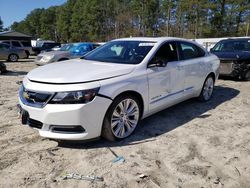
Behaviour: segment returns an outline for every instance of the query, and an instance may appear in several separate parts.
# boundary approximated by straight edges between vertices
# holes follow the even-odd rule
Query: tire
[[[244,80],[249,81],[250,81],[250,68],[246,73],[244,77]]]
[[[25,51],[26,55],[27,60],[28,59],[30,55],[29,51]]]
[[[202,90],[199,97],[198,96],[199,101],[205,102],[210,100],[212,96],[214,87],[214,81],[215,81],[212,75],[209,75],[206,79],[203,85]]]
[[[17,60],[19,59],[18,55],[14,54],[10,54],[8,58],[8,61],[13,62],[19,61]]]
[[[141,115],[141,110],[142,108],[139,100],[135,97],[131,95],[121,95],[123,96],[118,96],[113,102],[107,111],[105,116],[104,118],[102,130],[102,137],[103,137],[110,141],[116,141],[124,139],[130,136],[135,130],[139,122]],[[124,108],[127,110],[122,110],[122,108]],[[131,114],[129,117],[129,113]]]

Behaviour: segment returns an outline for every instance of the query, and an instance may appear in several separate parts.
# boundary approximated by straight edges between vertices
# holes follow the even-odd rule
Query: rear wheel
[[[112,104],[111,105],[106,114],[104,119],[102,132],[102,136],[108,140],[113,141],[120,140],[125,138],[129,136],[133,133],[137,126],[140,118],[141,109],[139,100],[135,97],[131,95],[127,95],[129,96],[123,96],[116,98]]]
[[[204,102],[209,100],[211,99],[214,87],[214,79],[212,75],[209,75],[206,79],[205,81],[201,92],[199,98],[200,101],[204,101]]]
[[[26,55],[27,60],[28,59],[30,55],[29,51],[25,51]]]
[[[10,54],[8,58],[8,61],[14,62],[18,61],[18,56],[15,54]]]

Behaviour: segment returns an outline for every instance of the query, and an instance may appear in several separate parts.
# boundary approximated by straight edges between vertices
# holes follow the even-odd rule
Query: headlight
[[[82,104],[87,103],[93,100],[97,94],[99,90],[99,88],[97,88],[93,89],[80,91],[60,92],[56,93],[52,99],[51,99],[49,103],[52,104]]]
[[[44,62],[52,60],[54,57],[55,56],[43,56],[42,59],[42,61],[46,61]]]

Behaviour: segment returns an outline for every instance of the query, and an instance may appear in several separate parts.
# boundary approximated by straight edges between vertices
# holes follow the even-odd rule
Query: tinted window
[[[2,43],[9,44],[10,46],[10,41],[5,41]]]
[[[182,60],[192,59],[193,58],[197,58],[205,56],[205,54],[204,50],[203,50],[199,47],[191,43],[185,42],[180,42],[180,56]]]
[[[139,64],[145,57],[155,44],[154,42],[140,41],[112,41],[107,43],[93,51],[92,51],[85,56],[84,59],[96,61],[107,62],[111,63],[132,64]]]
[[[7,44],[1,43],[0,45],[0,49],[9,49],[11,47]]]
[[[175,42],[170,42],[163,44],[156,53],[154,57],[157,61],[157,59],[168,62],[175,61],[177,61],[178,60],[176,44]]]
[[[12,41],[12,45],[15,47],[21,47],[20,43],[17,41]]]
[[[23,41],[21,42],[24,47],[31,47],[31,42],[29,41]]]
[[[237,51],[250,51],[250,40],[229,40],[227,41],[222,41],[216,44],[214,48],[213,47],[213,51],[220,51],[224,52]]]

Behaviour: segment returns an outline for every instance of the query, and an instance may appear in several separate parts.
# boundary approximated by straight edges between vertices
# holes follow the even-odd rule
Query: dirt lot
[[[224,187],[229,188],[250,187],[250,82],[239,82],[227,80],[219,80],[216,85],[213,99],[206,103],[200,103],[195,100],[190,100],[161,112],[142,121],[140,126],[132,136],[124,141],[116,143],[112,143],[102,140],[89,143],[73,144],[59,144],[55,141],[41,138],[37,131],[25,126],[21,126],[18,118],[16,105],[18,101],[17,95],[21,80],[28,71],[36,67],[30,59],[28,63],[24,60],[18,63],[6,63],[9,73],[0,76],[0,187],[122,187],[164,187],[188,187],[192,188],[201,187]],[[63,180],[62,176],[67,173],[78,173],[82,175],[90,175],[103,177],[105,181],[91,181],[71,179]],[[114,153],[125,158],[125,162],[111,163],[115,157]]]

